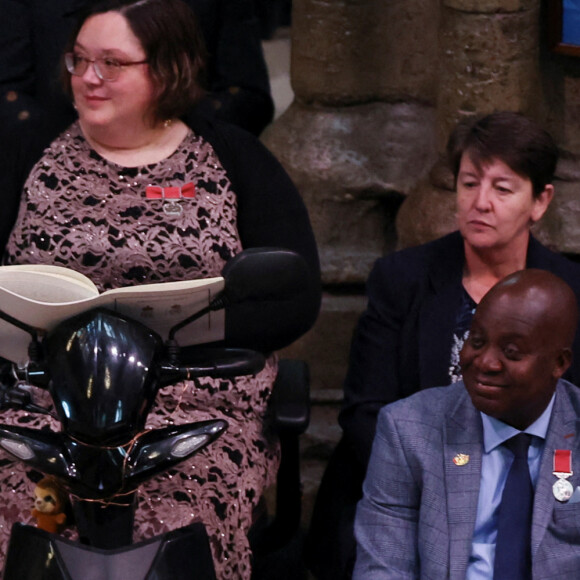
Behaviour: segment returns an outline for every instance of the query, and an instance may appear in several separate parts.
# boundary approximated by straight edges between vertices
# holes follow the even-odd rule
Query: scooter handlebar
[[[161,387],[181,381],[192,379],[196,377],[206,376],[214,378],[231,378],[244,375],[254,375],[263,369],[265,365],[265,358],[263,354],[249,349],[210,347],[190,347],[181,351],[178,358],[185,364],[178,364],[167,363],[161,365],[159,381]]]

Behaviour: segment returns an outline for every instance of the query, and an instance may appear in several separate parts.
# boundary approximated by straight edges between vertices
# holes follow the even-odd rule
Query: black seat
[[[318,580],[349,580],[352,576],[356,554],[356,543],[354,535],[354,522],[357,503],[362,495],[362,485],[367,467],[362,465],[354,449],[343,437],[333,452],[326,468],[319,488],[305,545],[305,558],[308,568]]]
[[[254,559],[252,580],[283,579],[298,580],[306,575],[302,557],[302,539],[300,533],[302,490],[300,471],[299,436],[307,429],[310,418],[310,385],[308,365],[302,360],[281,359],[270,403],[270,422],[280,441],[281,451],[281,464],[277,475],[276,494],[276,511],[273,517],[265,517],[254,525],[249,536]]]

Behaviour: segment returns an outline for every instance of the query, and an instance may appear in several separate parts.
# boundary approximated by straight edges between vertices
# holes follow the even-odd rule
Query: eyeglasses
[[[127,62],[128,61],[120,61],[114,58],[108,57],[91,59],[75,53],[70,52],[65,54],[65,64],[69,73],[76,76],[83,76],[87,70],[89,64],[92,64],[96,75],[99,79],[109,82],[117,80],[121,72],[124,67],[147,63],[147,60]]]

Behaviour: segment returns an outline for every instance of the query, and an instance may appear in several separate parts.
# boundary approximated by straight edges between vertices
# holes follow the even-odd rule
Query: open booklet
[[[123,314],[144,324],[166,339],[171,327],[208,305],[211,299],[224,288],[223,277],[141,285],[114,289],[100,293],[90,279],[79,273],[63,267],[47,265],[0,266],[0,310],[20,321],[47,332],[67,318],[96,307],[105,307]],[[224,338],[225,316],[223,309],[210,313],[178,331],[174,337],[181,346],[217,341]],[[5,321],[0,319],[0,356],[16,362],[28,361],[29,334]]]

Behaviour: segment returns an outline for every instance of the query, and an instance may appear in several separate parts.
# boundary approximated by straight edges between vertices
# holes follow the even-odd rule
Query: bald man
[[[381,409],[361,502],[356,515],[357,558],[354,575],[355,580],[442,579],[480,580],[498,578],[502,572],[493,566],[520,566],[504,578],[577,578],[580,568],[580,438],[577,433],[580,414],[580,389],[561,378],[571,362],[571,347],[578,319],[577,303],[573,292],[561,279],[546,271],[529,269],[508,276],[491,289],[478,306],[460,358],[464,381],[448,387],[425,390]],[[515,508],[516,518],[529,511],[524,543],[515,543],[516,532],[501,531],[510,509]],[[527,442],[520,462],[509,441],[518,434]],[[528,477],[529,494],[519,478],[511,480],[511,469],[517,462],[520,477]],[[529,510],[518,506],[525,504],[524,496],[529,496]]]

